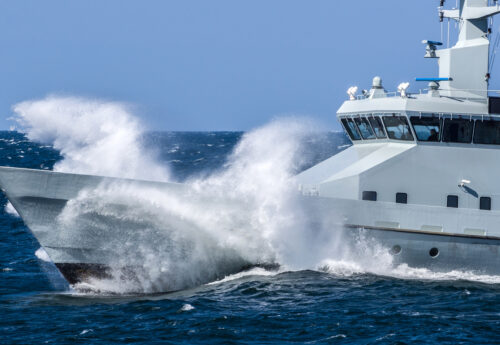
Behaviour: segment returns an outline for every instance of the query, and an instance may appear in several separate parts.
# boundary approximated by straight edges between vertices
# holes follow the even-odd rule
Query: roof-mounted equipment
[[[422,43],[427,45],[426,50],[425,58],[437,58],[436,52],[437,46],[441,46],[444,44],[443,43],[435,41],[427,40],[423,40]]]
[[[409,88],[410,84],[409,82],[404,82],[400,84],[399,84],[398,88],[398,92],[399,92],[402,98],[406,98],[407,96],[407,89]]]
[[[351,86],[347,91],[348,96],[349,94],[349,98],[352,102],[352,100],[356,100],[356,94],[358,90],[358,87],[356,86]]]

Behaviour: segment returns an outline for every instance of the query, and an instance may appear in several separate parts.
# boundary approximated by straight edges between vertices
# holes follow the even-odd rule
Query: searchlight
[[[399,92],[402,98],[406,98],[407,96],[407,92],[406,92],[410,85],[410,83],[409,82],[405,82],[400,84],[399,84],[398,88],[398,92]]]
[[[357,86],[353,86],[351,87],[347,90],[347,94],[348,94],[351,101],[354,100],[356,100],[356,94],[358,90],[358,88]]]

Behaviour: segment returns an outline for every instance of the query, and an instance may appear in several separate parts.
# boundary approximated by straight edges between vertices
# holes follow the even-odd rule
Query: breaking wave
[[[77,243],[86,243],[86,247],[98,247],[105,252],[116,254],[110,259],[104,259],[113,269],[111,278],[88,281],[86,287],[90,284],[98,291],[127,292],[156,292],[181,289],[220,279],[230,274],[259,265],[270,265],[277,264],[293,269],[307,268],[315,262],[317,250],[311,251],[310,235],[305,231],[307,218],[300,208],[293,177],[294,172],[302,159],[300,141],[314,132],[314,126],[306,121],[288,119],[275,121],[268,125],[246,134],[236,147],[222,170],[204,178],[193,178],[184,185],[168,184],[155,184],[123,181],[103,184],[96,188],[82,191],[79,196],[69,202],[58,219],[58,226],[73,231],[76,237],[85,234]],[[128,284],[116,284],[128,276],[120,267],[131,267],[134,279],[125,279]]]
[[[169,177],[168,169],[163,164],[158,164],[152,155],[148,154],[141,143],[141,139],[144,129],[133,114],[130,106],[122,103],[87,99],[75,97],[51,96],[43,99],[22,102],[13,106],[14,119],[29,139],[33,141],[52,145],[55,149],[59,150],[64,159],[54,165],[54,171],[108,176],[128,178],[136,178],[161,181],[166,181]]]

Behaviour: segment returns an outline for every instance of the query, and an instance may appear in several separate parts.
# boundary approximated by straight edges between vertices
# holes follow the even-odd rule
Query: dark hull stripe
[[[55,263],[56,266],[62,274],[67,281],[71,284],[75,284],[89,279],[90,278],[96,278],[101,279],[106,278],[110,278],[111,276],[109,272],[110,271],[108,267],[104,265],[97,264],[71,263]]]
[[[437,236],[464,238],[476,239],[495,240],[500,240],[500,237],[492,236],[471,235],[467,234],[448,233],[442,232],[435,232],[420,230],[408,229],[394,228],[380,227],[360,225],[346,224],[345,226],[349,228],[357,229],[376,230],[385,231],[400,232],[417,234],[421,234]]]

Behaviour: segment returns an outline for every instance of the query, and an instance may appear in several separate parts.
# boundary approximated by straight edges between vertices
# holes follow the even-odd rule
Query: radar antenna
[[[500,12],[500,6],[496,0],[491,6],[489,0],[459,0],[457,8],[447,10],[442,8],[445,4],[445,0],[440,0],[439,14],[441,19],[456,20],[459,24],[459,31],[457,43],[451,48],[436,50],[436,44],[429,44],[427,40],[427,57],[439,57],[439,79],[448,81],[442,82],[443,91],[441,94],[445,96],[486,99],[490,74],[491,63],[494,62],[494,55],[489,62],[490,31],[489,19]]]

